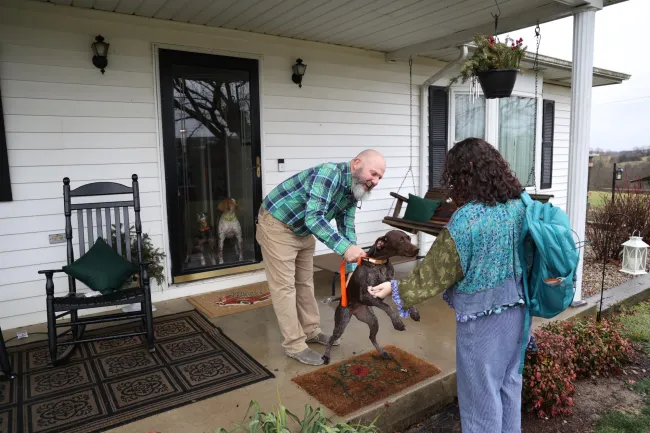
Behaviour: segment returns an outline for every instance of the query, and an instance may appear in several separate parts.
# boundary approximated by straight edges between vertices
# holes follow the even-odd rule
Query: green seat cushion
[[[442,202],[441,200],[434,200],[423,198],[410,194],[409,195],[407,207],[403,219],[408,220],[422,222],[428,222]]]
[[[103,238],[99,237],[93,246],[82,256],[71,264],[62,268],[65,273],[72,276],[85,284],[91,289],[99,292],[105,295],[109,294],[120,288],[125,281],[139,271],[139,266],[126,260],[108,245]]]

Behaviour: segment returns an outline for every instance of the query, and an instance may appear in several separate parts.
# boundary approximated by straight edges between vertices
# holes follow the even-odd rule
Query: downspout
[[[419,171],[419,196],[422,197],[426,194],[428,181],[427,180],[426,163],[428,152],[428,144],[426,139],[427,135],[427,109],[428,87],[442,77],[452,68],[466,58],[468,54],[468,47],[464,45],[459,47],[460,51],[458,58],[454,61],[448,63],[445,67],[438,71],[432,76],[420,85],[420,124]],[[418,231],[418,245],[420,248],[420,255],[427,254],[422,250],[425,244],[424,233]]]

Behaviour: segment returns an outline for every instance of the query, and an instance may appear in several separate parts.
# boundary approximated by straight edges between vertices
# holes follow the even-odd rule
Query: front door
[[[172,268],[174,282],[181,282],[235,272],[260,262],[261,254],[255,240],[255,219],[262,199],[260,151],[258,61],[254,60],[188,52],[160,49],[159,58],[166,192]]]

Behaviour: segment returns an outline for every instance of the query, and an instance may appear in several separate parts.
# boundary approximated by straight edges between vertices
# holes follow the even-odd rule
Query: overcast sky
[[[650,70],[648,66],[647,52],[643,44],[648,38],[645,32],[648,28],[647,18],[650,17],[650,0],[629,0],[620,4],[607,7],[596,13],[594,66],[632,75],[630,79],[620,84],[593,88],[592,99],[591,148],[600,148],[612,150],[627,150],[636,147],[650,146],[650,136],[647,131],[650,120]],[[566,60],[572,60],[573,17],[540,25],[541,36],[540,53]],[[529,51],[535,52],[534,27],[509,33],[516,38],[523,37]]]

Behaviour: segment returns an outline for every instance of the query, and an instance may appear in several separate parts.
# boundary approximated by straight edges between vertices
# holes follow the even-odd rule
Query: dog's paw
[[[330,361],[330,358],[331,357],[323,355],[321,359],[322,359],[325,365],[329,365]]]
[[[406,327],[404,323],[400,320],[393,323],[394,329],[398,330],[399,331],[405,331],[406,329]]]
[[[382,358],[388,360],[394,359],[393,358],[388,352],[384,351],[383,351],[381,352],[380,353]]]
[[[416,321],[420,321],[420,314],[418,310],[414,307],[410,307],[408,311],[409,311],[409,316],[412,320]]]

